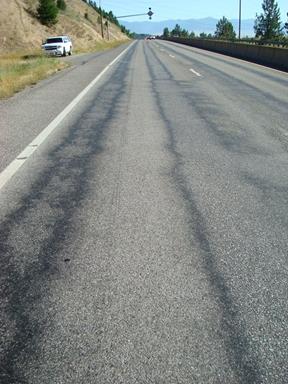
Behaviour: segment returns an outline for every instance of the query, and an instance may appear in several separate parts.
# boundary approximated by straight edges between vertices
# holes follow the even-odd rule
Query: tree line
[[[121,32],[125,34],[129,37],[133,38],[134,34],[128,29],[124,26],[120,24],[117,18],[110,9],[109,13],[102,8],[97,6],[96,1],[90,0],[81,0],[83,1],[93,8],[96,12],[108,21],[114,24],[120,28]]]
[[[49,26],[56,24],[58,20],[57,18],[58,16],[59,10],[66,10],[66,5],[65,0],[39,0],[39,4],[37,10],[37,16],[42,24]],[[114,24],[120,28],[122,33],[126,34],[130,37],[133,37],[133,33],[132,33],[124,26],[120,24],[117,18],[112,11],[107,12],[102,8],[97,6],[96,1],[90,0],[81,0],[92,8],[108,22],[110,22]],[[85,13],[84,17],[88,19],[88,13]]]
[[[263,40],[283,39],[288,33],[288,20],[282,27],[280,11],[277,1],[273,0],[263,0],[262,7],[262,13],[256,15],[254,26],[255,38]],[[216,25],[216,29],[214,35],[210,34],[202,33],[198,36],[201,38],[215,38],[219,39],[232,40],[236,39],[236,33],[232,24],[224,15]],[[179,24],[176,24],[173,30],[170,31],[166,26],[163,31],[163,37],[170,37],[194,38],[196,37],[195,33],[181,28]],[[288,19],[288,12],[287,17]]]

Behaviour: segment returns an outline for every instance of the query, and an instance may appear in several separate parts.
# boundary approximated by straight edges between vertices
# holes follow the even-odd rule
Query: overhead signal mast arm
[[[150,10],[146,13],[138,14],[130,15],[116,16],[117,20],[119,18],[134,17],[148,15],[150,20],[151,20],[153,14],[154,14],[151,10],[151,8],[148,9]]]
[[[133,17],[147,15],[147,13],[142,13],[144,14],[140,14],[128,15],[120,16],[116,16],[116,18],[120,18]]]

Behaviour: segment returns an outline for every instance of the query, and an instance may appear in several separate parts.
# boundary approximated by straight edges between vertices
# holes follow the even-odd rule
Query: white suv
[[[66,54],[72,55],[72,42],[68,36],[57,36],[53,37],[48,37],[45,43],[41,45],[44,52],[50,55],[57,55],[66,56]]]

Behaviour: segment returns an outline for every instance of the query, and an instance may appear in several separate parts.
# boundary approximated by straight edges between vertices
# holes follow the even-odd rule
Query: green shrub
[[[66,4],[65,0],[57,0],[57,8],[64,11],[66,8]]]
[[[37,9],[38,16],[42,24],[47,25],[52,25],[57,23],[58,8],[57,7],[54,0],[39,0],[39,5]]]

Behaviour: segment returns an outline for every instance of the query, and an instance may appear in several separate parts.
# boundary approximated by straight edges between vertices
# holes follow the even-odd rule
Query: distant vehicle
[[[67,54],[71,55],[72,53],[72,43],[71,39],[67,36],[56,36],[52,37],[48,37],[45,43],[41,45],[43,50],[46,54],[51,55],[66,56]]]
[[[153,35],[146,37],[146,40],[153,40],[157,38]]]

